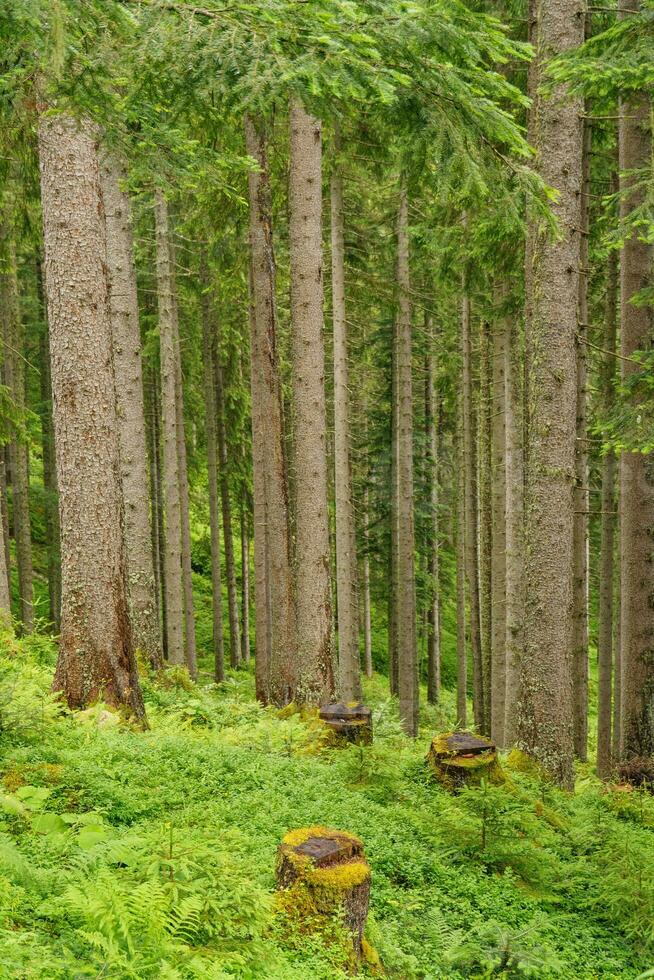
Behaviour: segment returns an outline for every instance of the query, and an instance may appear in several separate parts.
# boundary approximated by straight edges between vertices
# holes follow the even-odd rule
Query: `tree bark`
[[[61,645],[52,689],[63,692],[70,707],[82,708],[99,699],[124,708],[138,719],[145,718],[130,630],[125,583],[124,543],[122,538],[121,495],[111,336],[106,275],[104,222],[96,142],[90,126],[63,115],[39,119],[39,146],[44,234],[46,286],[52,364],[53,408],[60,506],[62,569],[62,606]]]
[[[412,334],[412,313],[410,299],[410,257],[407,190],[403,184],[400,191],[400,200],[397,221],[397,281],[398,299],[395,327],[397,334],[397,394],[398,406],[397,451],[397,487],[398,491],[397,536],[397,631],[398,687],[400,718],[407,734],[415,738],[418,732],[419,698],[417,664],[416,597],[414,557],[415,546],[413,500],[414,490],[413,469]]]
[[[501,748],[505,743],[506,684],[506,633],[507,627],[506,578],[507,545],[506,538],[506,506],[507,502],[506,465],[507,442],[506,435],[507,410],[506,403],[506,383],[508,335],[509,329],[508,317],[503,307],[506,302],[508,289],[504,286],[496,291],[496,301],[499,308],[494,317],[492,325],[491,473],[492,541],[491,549],[492,559],[491,581],[492,589],[491,607],[492,659],[491,674],[492,688],[490,726],[490,738]]]
[[[112,332],[123,505],[124,535],[126,552],[128,601],[133,642],[156,670],[162,666],[162,654],[155,593],[155,577],[152,557],[147,456],[138,301],[133,251],[131,208],[128,196],[120,186],[126,175],[120,165],[110,154],[104,153],[101,160],[101,180],[105,214],[106,238],[106,254],[109,288],[109,303]]]
[[[9,520],[7,500],[7,475],[6,452],[6,447],[0,447],[0,508],[1,530],[3,537],[3,545],[5,560],[5,566],[7,582],[10,583],[11,579],[10,548],[10,537]]]
[[[363,621],[364,643],[364,661],[366,677],[371,678],[373,673],[372,648],[371,615],[370,576],[369,541],[369,495],[367,485],[364,491],[363,514],[364,555],[363,562]]]
[[[246,492],[244,490],[241,495],[240,514],[241,552],[241,661],[245,664],[249,664],[251,658],[250,641],[250,545],[249,522],[249,510]]]
[[[343,216],[343,184],[339,164],[335,163],[331,183],[332,304],[333,334],[334,404],[334,472],[336,539],[336,583],[338,618],[339,695],[346,703],[359,699],[361,695],[357,590],[357,561],[350,450],[350,423],[348,346],[345,299],[344,227]]]
[[[433,704],[438,703],[440,690],[440,592],[439,571],[440,549],[439,505],[439,426],[440,406],[436,388],[435,339],[433,325],[428,317],[426,323],[426,341],[429,346],[426,358],[426,402],[425,407],[427,434],[427,476],[429,489],[430,511],[430,537],[428,549],[428,573],[429,579],[427,649],[427,700]]]
[[[480,325],[480,378],[477,415],[478,421],[478,472],[480,533],[479,537],[480,559],[480,610],[482,665],[482,684],[484,704],[483,717],[483,734],[490,737],[492,688],[492,569],[493,565],[492,552],[492,387],[492,341],[489,322],[483,320]]]
[[[505,404],[506,422],[505,481],[506,491],[505,514],[505,583],[506,605],[505,643],[506,651],[505,674],[505,709],[503,743],[506,748],[516,744],[521,686],[521,667],[524,645],[524,577],[525,573],[524,538],[524,420],[523,355],[519,320],[511,315],[505,351]]]
[[[164,193],[157,190],[155,198],[155,220],[157,259],[157,283],[161,369],[162,445],[162,467],[165,528],[164,563],[165,608],[168,663],[180,666],[185,663],[184,651],[181,536],[181,509],[177,425],[176,366],[176,333],[174,323],[171,259],[170,255],[168,209]]]
[[[232,509],[229,489],[228,458],[225,419],[225,405],[223,381],[223,370],[217,343],[213,348],[214,358],[214,371],[216,398],[216,421],[219,457],[219,480],[223,523],[223,534],[228,600],[228,614],[230,630],[230,664],[232,668],[237,668],[240,662],[240,631],[237,587],[233,540]]]
[[[540,96],[535,112],[537,167],[542,178],[560,193],[553,209],[560,223],[561,235],[555,239],[531,214],[526,332],[528,368],[528,439],[525,518],[526,562],[525,654],[522,660],[522,689],[519,728],[519,744],[548,770],[559,784],[570,787],[573,778],[572,669],[572,578],[576,417],[576,345],[582,152],[582,100],[570,99],[564,88],[558,86],[549,97]],[[538,86],[544,65],[559,54],[584,42],[583,8],[573,17],[568,0],[552,0],[540,6],[536,33],[539,69],[533,81]]]
[[[246,151],[258,163],[258,170],[248,175],[250,215],[251,303],[251,371],[256,644],[256,687],[258,700],[283,706],[293,699],[295,689],[297,640],[292,578],[291,545],[281,386],[278,361],[275,292],[275,260],[273,247],[270,190],[265,139],[260,122],[245,118]]]
[[[399,588],[398,582],[399,498],[398,476],[399,472],[398,459],[399,405],[398,382],[398,332],[394,322],[391,343],[391,373],[390,444],[391,454],[389,471],[390,493],[389,522],[388,603],[388,669],[390,694],[396,696],[398,692],[398,647],[399,643],[398,634],[397,612]]]
[[[298,98],[292,98],[290,110],[289,224],[291,280],[291,316],[293,348],[294,429],[296,472],[296,600],[298,643],[298,673],[295,697],[299,703],[322,704],[332,698],[334,690],[330,580],[330,558],[324,376],[322,236],[321,227],[321,122],[308,114]]]
[[[621,744],[623,758],[651,755],[654,751],[654,466],[651,454],[622,452],[620,462],[621,547],[621,623],[622,721]],[[636,228],[625,239],[621,256],[620,294],[622,358],[630,358],[634,351],[650,349],[654,342],[654,319],[650,305],[635,306],[632,301],[635,294],[651,284],[652,249],[642,238],[642,231]],[[636,179],[631,172],[649,167],[651,160],[650,101],[643,94],[623,103],[620,108],[619,135],[621,220],[628,219],[630,212],[644,202],[645,186],[634,187]],[[620,8],[624,16],[640,9],[639,0],[622,0]],[[625,382],[639,367],[631,361],[622,359],[622,377]]]
[[[465,542],[465,472],[463,442],[463,411],[462,396],[459,397],[456,439],[456,533],[455,537],[456,551],[456,627],[457,677],[457,727],[466,729],[467,721],[467,656],[466,633]]]

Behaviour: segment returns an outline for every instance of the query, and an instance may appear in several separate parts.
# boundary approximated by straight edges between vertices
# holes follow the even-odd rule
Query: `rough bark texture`
[[[275,290],[275,261],[273,247],[270,194],[265,141],[261,127],[247,118],[245,125],[247,153],[256,160],[259,170],[248,175],[250,215],[251,301],[251,362],[255,599],[256,633],[256,686],[258,700],[284,706],[294,697],[297,641],[293,597],[287,474],[285,454],[281,388],[277,352]]]
[[[433,348],[426,354],[426,384],[427,470],[430,504],[430,539],[428,559],[429,588],[427,646],[427,698],[430,703],[438,703],[440,688],[440,604],[439,571],[440,534],[439,519],[439,418],[440,414],[438,397],[436,389],[436,372],[433,325],[427,320],[426,325],[427,341]]]
[[[230,632],[230,664],[232,668],[238,667],[240,660],[240,630],[236,574],[233,539],[232,508],[229,487],[229,461],[227,447],[225,416],[225,404],[223,382],[223,369],[217,343],[213,348],[216,401],[216,424],[218,439],[219,465],[219,479],[223,525],[223,534],[228,602],[228,613]]]
[[[620,462],[621,563],[622,758],[654,754],[654,459],[651,455],[623,452]],[[652,283],[652,248],[639,239],[643,230],[635,230],[625,239],[621,262],[620,291],[622,356],[628,359],[634,351],[650,349],[654,342],[654,321],[651,306],[634,306],[632,296]],[[621,218],[627,218],[631,210],[643,203],[645,187],[629,192],[635,178],[627,172],[650,166],[651,159],[650,103],[645,96],[621,105],[619,137],[621,206]],[[637,364],[622,359],[622,375],[625,380],[638,368]],[[640,8],[638,0],[623,0],[621,10],[634,11]]]
[[[602,459],[601,482],[601,527],[599,589],[598,664],[597,774],[605,779],[610,775],[612,766],[612,713],[611,709],[614,619],[613,608],[615,565],[615,487],[616,465],[615,453],[611,450],[606,453]],[[616,370],[617,301],[618,276],[617,253],[612,251],[609,258],[604,340],[603,345],[606,352],[603,356],[600,380],[603,409],[609,414],[614,402],[614,386]]]
[[[492,323],[492,427],[491,438],[492,460],[491,498],[492,514],[492,568],[491,631],[492,665],[491,670],[492,690],[490,724],[490,736],[500,748],[504,746],[506,695],[506,493],[506,380],[509,321],[503,306],[506,300],[506,288],[500,288],[496,295],[498,310]]]
[[[398,297],[395,328],[397,332],[397,389],[398,411],[397,448],[398,527],[397,534],[397,624],[398,685],[400,717],[407,734],[416,737],[418,730],[419,697],[417,667],[416,594],[414,561],[415,543],[413,501],[414,490],[413,469],[412,334],[412,314],[410,300],[408,201],[407,190],[402,187],[397,222],[397,283]]]
[[[157,265],[157,284],[161,369],[162,447],[163,507],[165,521],[164,576],[167,653],[169,663],[179,665],[185,663],[184,648],[181,539],[181,511],[177,439],[176,382],[176,333],[174,323],[171,262],[170,258],[168,208],[163,192],[157,190],[155,200],[155,218]]]
[[[130,631],[125,584],[118,443],[105,255],[104,223],[96,142],[90,128],[65,115],[40,118],[39,145],[44,233],[46,288],[52,364],[53,407],[60,506],[62,569],[62,604],[61,647],[52,688],[62,691],[71,707],[83,707],[100,698],[123,708],[140,719],[144,713]]]
[[[506,443],[505,466],[506,495],[505,518],[505,556],[506,633],[504,746],[513,746],[517,738],[518,707],[520,699],[521,662],[524,640],[524,550],[523,521],[524,515],[523,400],[522,367],[523,363],[520,325],[516,317],[512,316],[506,346],[505,383]]]
[[[346,320],[343,210],[343,195],[342,176],[336,164],[331,181],[332,304],[334,391],[334,470],[336,542],[336,582],[338,621],[339,692],[346,702],[358,699],[361,695],[358,641],[357,564],[354,507],[353,509],[349,421],[350,417],[347,324]]]
[[[455,538],[456,552],[456,640],[457,662],[457,726],[463,728],[467,725],[467,659],[466,636],[466,599],[465,576],[465,470],[463,457],[462,416],[462,397],[459,397],[456,442],[456,534]]]
[[[296,600],[298,643],[298,673],[295,696],[299,702],[321,704],[331,699],[334,690],[330,580],[330,557],[324,378],[322,237],[321,228],[321,125],[319,120],[309,115],[298,99],[293,98],[290,110],[289,224],[291,280],[291,311],[293,355],[294,424],[296,491]]]
[[[148,484],[146,431],[144,410],[139,313],[133,250],[130,198],[120,185],[125,175],[115,158],[105,153],[101,160],[101,177],[106,229],[106,252],[116,394],[116,409],[118,425],[127,571],[128,604],[134,646],[158,669],[163,663],[155,593],[155,579],[152,555]]]

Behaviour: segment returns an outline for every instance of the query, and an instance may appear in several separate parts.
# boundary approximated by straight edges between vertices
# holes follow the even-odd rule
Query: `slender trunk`
[[[502,308],[507,298],[507,290],[505,285],[495,293],[499,308],[494,317],[492,327],[492,388],[491,411],[492,422],[491,441],[492,570],[491,574],[492,592],[491,608],[492,656],[491,676],[492,686],[490,733],[496,744],[503,747],[505,743],[506,681],[506,649],[507,609],[506,598],[507,575],[506,508],[507,500],[506,467],[507,437],[506,375],[508,358],[507,353],[509,324],[506,312]]]
[[[3,548],[5,560],[5,566],[7,582],[10,583],[11,579],[10,548],[10,541],[9,518],[7,500],[7,478],[6,447],[0,447],[0,514],[1,526],[0,531],[3,537]]]
[[[336,546],[336,583],[338,618],[339,695],[347,702],[361,698],[357,591],[356,593],[357,565],[354,510],[352,496],[352,481],[350,451],[350,423],[348,349],[345,296],[343,197],[342,174],[336,163],[331,182],[331,216],[334,396],[334,459]]]
[[[621,585],[622,757],[646,756],[654,753],[654,516],[654,466],[650,454],[623,452],[620,461],[621,543]],[[620,300],[621,351],[624,358],[630,358],[634,351],[650,349],[654,343],[654,316],[650,305],[633,305],[633,296],[652,283],[652,248],[644,241],[641,229],[635,229],[626,236],[621,255]],[[621,219],[626,221],[633,209],[643,205],[646,192],[644,184],[637,185],[633,172],[651,166],[650,102],[646,95],[639,95],[621,105],[619,127]],[[625,16],[640,9],[639,0],[622,0],[620,7]],[[621,361],[624,382],[640,368],[627,359]]]
[[[459,401],[456,440],[456,533],[455,537],[456,551],[456,625],[457,677],[457,727],[466,728],[467,724],[467,656],[466,633],[465,542],[465,473],[462,423],[463,407],[461,397]]]
[[[619,557],[621,555],[620,506],[618,502],[616,526],[616,542],[615,553],[618,558],[614,563],[614,582],[613,586],[614,602],[613,659],[613,707],[611,744],[612,748],[612,763],[622,757],[622,666],[621,643],[621,610],[622,606],[621,597],[621,573]]]
[[[249,524],[249,513],[246,494],[244,490],[241,495],[240,512],[241,563],[241,661],[245,664],[249,664],[251,655],[250,648],[250,547]]]
[[[256,638],[256,687],[258,700],[283,706],[293,698],[295,688],[297,639],[293,596],[290,529],[281,386],[278,361],[275,292],[275,263],[272,234],[271,203],[265,140],[260,125],[246,118],[245,127],[247,153],[258,163],[258,170],[249,174],[251,289],[251,364],[254,544]]]
[[[123,503],[124,536],[126,552],[128,601],[132,634],[134,645],[156,669],[162,667],[162,654],[156,608],[154,567],[152,559],[148,485],[147,456],[138,301],[133,251],[131,207],[128,196],[119,186],[125,175],[116,159],[104,153],[101,163],[101,180],[105,214],[106,248],[113,350]]]
[[[573,545],[573,710],[575,754],[584,762],[587,757],[588,725],[588,546],[588,513],[589,509],[587,437],[587,383],[586,344],[588,313],[589,217],[591,141],[592,130],[587,118],[583,125],[581,205],[578,293],[576,415],[576,438]]]
[[[490,323],[483,321],[480,330],[480,379],[478,405],[478,447],[480,542],[480,614],[482,658],[482,685],[484,702],[483,723],[483,733],[490,737],[491,721],[492,672],[492,497],[492,359]]]
[[[181,511],[177,428],[176,363],[176,334],[174,321],[168,214],[167,202],[162,192],[157,190],[155,201],[155,218],[157,257],[157,283],[161,369],[162,445],[162,467],[165,528],[164,567],[164,582],[167,652],[169,664],[184,665],[183,608],[181,539]]]
[[[369,543],[369,496],[367,485],[364,491],[363,514],[364,555],[363,564],[363,621],[364,643],[364,660],[366,677],[371,678],[373,673],[372,648],[371,615],[370,576]]]
[[[439,421],[440,409],[436,387],[435,375],[436,371],[434,344],[435,338],[432,324],[427,317],[426,324],[427,342],[430,346],[426,358],[426,400],[425,408],[427,435],[427,473],[430,502],[430,537],[428,553],[428,577],[429,585],[428,608],[427,653],[427,700],[433,704],[438,703],[440,690],[440,597],[439,574],[440,542],[439,513]]]
[[[525,548],[526,612],[519,732],[520,746],[533,756],[564,786],[572,785],[573,738],[572,685],[572,594],[576,408],[576,347],[582,147],[582,101],[572,100],[561,86],[538,100],[534,124],[540,176],[560,193],[553,210],[560,222],[561,236],[554,238],[534,215],[530,215],[529,274],[527,278],[528,429],[529,445],[526,459]],[[539,68],[531,82],[538,86],[544,64],[556,55],[583,43],[584,17],[571,17],[567,0],[552,0],[539,8],[536,38]]]
[[[61,521],[62,593],[61,645],[52,689],[63,692],[70,707],[81,708],[101,699],[145,719],[128,617],[121,512],[121,495],[111,335],[105,262],[105,238],[96,141],[88,125],[63,114],[39,119],[39,146],[44,234],[46,287],[50,340],[54,422]]]
[[[615,566],[615,488],[616,460],[614,450],[609,450],[602,459],[601,528],[600,561],[598,652],[598,710],[597,733],[597,773],[602,778],[608,778],[612,768],[612,751],[611,740],[612,718],[611,707],[614,617],[613,608]],[[603,345],[606,352],[603,357],[600,381],[603,410],[610,414],[614,401],[614,388],[616,368],[617,304],[618,274],[617,252],[611,251],[609,258],[604,340]]]
[[[399,591],[398,582],[398,515],[399,511],[398,458],[399,407],[398,386],[398,331],[394,322],[391,343],[391,421],[390,444],[391,453],[390,462],[390,503],[389,512],[390,526],[389,549],[388,616],[388,661],[389,687],[391,695],[398,695],[398,644],[397,599]]]
[[[397,449],[398,526],[397,543],[397,618],[398,690],[401,721],[408,735],[418,736],[419,698],[417,667],[416,604],[414,556],[415,547],[413,501],[413,415],[412,382],[412,314],[410,300],[410,265],[407,190],[402,186],[397,222],[397,274],[398,304],[396,316],[397,346],[397,390],[398,410]]]
[[[298,642],[298,673],[295,699],[301,703],[320,704],[331,699],[334,690],[330,580],[330,560],[324,376],[322,238],[321,225],[321,122],[308,114],[299,100],[295,97],[291,102],[290,125],[289,223],[291,279],[291,315],[293,342],[293,370],[296,495],[296,599]]]
[[[57,635],[60,629],[61,599],[61,567],[59,513],[56,471],[56,460],[52,412],[52,389],[50,371],[50,351],[43,285],[43,271],[40,259],[37,263],[36,274],[40,308],[44,318],[44,328],[40,337],[40,370],[41,428],[43,475],[45,502],[44,510],[49,602],[49,618]]]
[[[505,593],[506,597],[505,626],[505,705],[503,743],[505,747],[512,747],[517,739],[518,711],[520,698],[521,661],[524,643],[524,540],[523,536],[524,506],[524,464],[523,449],[524,395],[522,382],[523,356],[520,325],[515,316],[510,317],[505,348],[505,447]]]
[[[161,627],[162,617],[161,612],[161,562],[159,529],[160,487],[158,440],[158,428],[155,373],[151,366],[143,363],[144,405],[148,462],[150,511],[150,526],[151,538],[150,542],[154,579],[155,607],[159,640],[163,650],[163,639]]]
[[[223,371],[217,344],[214,348],[214,371],[216,398],[216,421],[219,456],[219,479],[223,524],[223,536],[228,599],[228,612],[230,631],[230,664],[232,668],[238,667],[240,660],[240,629],[238,603],[238,596],[233,539],[232,508],[229,487],[229,462],[227,449]]]
[[[464,489],[465,501],[465,539],[466,573],[470,613],[470,638],[472,650],[473,678],[473,706],[475,725],[478,731],[484,731],[484,710],[479,578],[479,536],[477,502],[476,444],[476,423],[474,410],[470,299],[465,293],[465,283],[461,317],[462,383],[462,438],[465,479]]]

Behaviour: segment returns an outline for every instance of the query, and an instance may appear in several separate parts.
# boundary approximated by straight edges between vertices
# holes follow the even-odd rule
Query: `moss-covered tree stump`
[[[336,746],[350,744],[369,744],[373,741],[372,718],[371,710],[366,706],[356,702],[348,703],[338,703],[325,705],[320,708],[319,716],[329,731],[332,743]]]
[[[361,840],[350,834],[320,826],[312,826],[287,832],[279,847],[276,874],[281,906],[299,930],[328,930],[328,926],[335,915],[342,913],[344,926],[352,938],[352,963],[355,967],[364,954],[363,934],[368,912],[371,876]]]
[[[497,750],[495,744],[488,739],[468,732],[451,732],[438,735],[433,739],[427,757],[427,762],[435,778],[443,787],[452,792],[456,792],[465,786],[475,786],[480,784],[483,778],[494,784],[503,783],[505,778],[497,758]]]

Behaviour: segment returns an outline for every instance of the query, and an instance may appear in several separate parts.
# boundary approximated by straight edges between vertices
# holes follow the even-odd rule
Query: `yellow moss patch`
[[[333,894],[347,891],[365,882],[370,876],[370,870],[368,864],[362,859],[356,859],[346,863],[324,868],[311,867],[306,874],[306,880],[312,887],[327,891]]]
[[[381,959],[377,951],[368,941],[365,937],[362,940],[362,954],[363,960],[372,976],[383,976],[384,972]]]
[[[522,750],[517,748],[513,748],[508,755],[506,762],[509,769],[544,780],[551,781],[551,778],[539,762],[527,753]]]
[[[282,719],[286,719],[291,717],[299,713],[299,709],[297,704],[293,701],[287,705],[276,712],[277,718]]]
[[[27,781],[22,773],[17,769],[13,768],[6,771],[2,778],[3,785],[8,792],[14,792],[19,788],[27,783]]]

